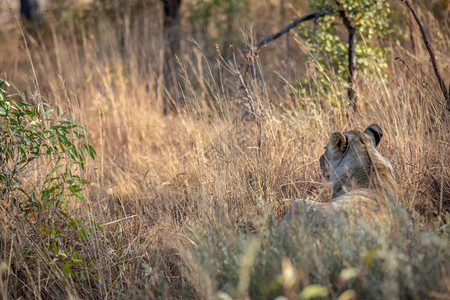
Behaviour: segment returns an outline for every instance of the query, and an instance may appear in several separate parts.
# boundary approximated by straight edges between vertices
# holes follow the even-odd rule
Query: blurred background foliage
[[[43,28],[56,21],[61,24],[61,28],[74,28],[66,33],[78,35],[80,43],[84,33],[100,35],[98,24],[105,22],[114,27],[117,34],[118,47],[125,50],[129,32],[141,32],[140,36],[156,32],[158,27],[164,28],[163,37],[167,45],[165,52],[164,76],[173,99],[168,102],[180,103],[179,85],[184,83],[179,74],[176,60],[169,59],[175,55],[180,56],[190,48],[191,40],[195,40],[208,59],[215,59],[218,49],[223,57],[230,58],[235,50],[229,45],[238,45],[237,49],[243,49],[242,44],[254,43],[266,36],[278,30],[295,18],[310,12],[321,11],[329,8],[338,9],[336,1],[327,0],[315,1],[303,1],[269,0],[257,2],[246,1],[188,0],[135,0],[129,1],[115,0],[111,1],[103,0],[81,1],[68,0],[64,1],[46,1],[46,15],[47,25],[40,23]],[[348,86],[348,45],[347,36],[339,14],[335,13],[312,21],[303,23],[290,34],[291,39],[300,39],[304,45],[301,50],[297,49],[293,53],[293,43],[287,36],[275,44],[280,49],[279,60],[286,63],[280,71],[290,84],[296,87],[295,92],[306,99],[321,97],[331,105],[339,108],[348,106],[345,90]],[[357,27],[356,49],[357,69],[360,77],[387,80],[386,68],[388,61],[392,61],[394,55],[390,50],[393,43],[399,45],[405,44],[409,37],[414,46],[421,48],[419,40],[414,41],[411,31],[414,25],[405,11],[399,8],[401,1],[360,1],[344,0],[343,6]],[[436,45],[443,45],[448,28],[444,26],[448,17],[448,3],[444,1],[430,1],[419,4],[428,10],[438,20],[444,35],[438,36]],[[151,69],[142,61],[136,64],[144,77]],[[329,90],[340,93],[339,99],[329,99]],[[145,41],[140,47],[143,55],[150,53]],[[308,105],[324,105],[307,99]],[[249,36],[243,38],[242,32],[252,32]],[[145,38],[150,39],[160,38],[154,34]],[[248,31],[250,24],[258,31]],[[122,50],[123,57],[130,55]],[[41,30],[40,35],[45,35],[45,30]],[[307,68],[310,73],[305,76]]]

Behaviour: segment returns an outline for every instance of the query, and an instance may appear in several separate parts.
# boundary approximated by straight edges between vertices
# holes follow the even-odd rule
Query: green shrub
[[[79,175],[84,169],[87,155],[95,159],[96,153],[92,146],[86,143],[86,128],[75,123],[75,117],[68,119],[57,108],[56,112],[44,103],[34,104],[23,100],[16,95],[8,94],[5,88],[10,85],[4,79],[0,79],[0,192],[4,207],[13,215],[19,215],[28,221],[23,224],[39,234],[39,238],[35,237],[35,243],[40,243],[43,248],[25,247],[22,254],[30,267],[36,264],[38,257],[44,258],[50,264],[56,264],[64,275],[73,279],[85,280],[88,274],[95,276],[85,267],[93,261],[86,261],[82,254],[72,248],[74,240],[84,241],[89,238],[96,238],[92,229],[101,230],[101,226],[92,221],[87,223],[85,218],[77,218],[74,212],[66,206],[72,201],[79,201],[83,199],[83,188],[90,182]]]
[[[96,155],[95,150],[88,144],[84,142],[86,129],[75,123],[75,116],[70,121],[57,109],[56,118],[52,120],[54,109],[45,109],[49,107],[46,103],[33,104],[22,100],[15,95],[8,95],[4,87],[10,85],[4,79],[0,79],[0,181],[2,198],[17,207],[27,217],[31,214],[38,214],[50,208],[55,208],[65,204],[71,198],[83,199],[82,189],[89,182],[77,175],[78,171],[84,170],[87,152],[94,159]],[[43,169],[48,172],[42,174]]]

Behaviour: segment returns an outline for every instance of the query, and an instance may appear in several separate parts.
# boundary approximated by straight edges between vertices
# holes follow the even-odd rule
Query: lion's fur
[[[307,199],[297,200],[293,203],[280,225],[280,229],[284,231],[289,227],[295,226],[295,223],[301,221],[314,227],[320,227],[327,224],[335,213],[340,213],[350,220],[362,220],[370,224],[377,222],[389,222],[387,203],[397,200],[397,187],[392,166],[387,159],[382,156],[376,148],[382,137],[382,130],[378,125],[372,124],[364,132],[356,131],[350,131],[342,133],[337,132],[332,134],[325,149],[325,153],[320,158],[321,173],[324,180],[332,183],[332,197],[331,202],[324,203]]]

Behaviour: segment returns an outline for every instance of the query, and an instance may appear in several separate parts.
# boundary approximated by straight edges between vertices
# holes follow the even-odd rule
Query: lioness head
[[[366,128],[363,132],[354,130],[341,133],[337,131],[331,135],[325,148],[325,152],[320,158],[320,171],[324,180],[332,183],[332,197],[331,202],[320,202],[309,199],[299,199],[294,202],[280,224],[280,231],[283,236],[288,228],[295,228],[297,221],[302,220],[314,230],[333,224],[332,217],[336,213],[342,213],[349,221],[363,219],[369,224],[376,225],[380,220],[384,227],[390,220],[387,203],[397,200],[397,187],[392,166],[379,152],[376,148],[383,137],[382,129],[375,123]]]
[[[332,183],[333,199],[344,194],[356,189],[381,189],[385,193],[389,193],[388,197],[391,198],[391,194],[395,194],[395,183],[393,170],[391,164],[380,154],[376,148],[380,142],[383,136],[382,129],[376,124],[372,124],[366,128],[364,132],[354,130],[342,133],[336,132],[331,135],[325,148],[325,152],[320,158],[320,169],[322,177],[325,181]]]

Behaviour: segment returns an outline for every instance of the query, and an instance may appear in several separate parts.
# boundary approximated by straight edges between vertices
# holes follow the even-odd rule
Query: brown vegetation
[[[87,262],[73,272],[87,272],[87,277],[66,276],[57,264],[60,257],[51,255],[52,235],[43,235],[40,229],[58,225],[58,218],[39,221],[26,219],[9,205],[2,205],[0,212],[0,292],[4,298],[137,298],[214,298],[220,290],[230,291],[236,286],[234,297],[247,298],[248,275],[253,266],[251,258],[227,284],[219,284],[226,274],[223,264],[238,260],[226,253],[241,253],[239,234],[262,237],[281,220],[293,200],[305,197],[329,198],[329,187],[321,182],[318,159],[331,132],[358,129],[367,124],[379,123],[385,133],[380,152],[391,162],[397,178],[399,201],[421,227],[443,220],[450,209],[450,133],[448,113],[437,99],[441,89],[430,77],[432,73],[418,30],[412,27],[409,34],[415,45],[404,39],[399,45],[386,40],[392,54],[401,57],[411,70],[391,59],[386,70],[389,79],[357,77],[358,110],[349,120],[335,92],[347,89],[333,79],[326,97],[300,97],[294,82],[300,77],[315,77],[317,70],[305,64],[304,57],[312,55],[295,35],[290,35],[289,52],[282,40],[263,48],[251,67],[237,45],[229,48],[227,57],[221,58],[209,36],[218,26],[205,31],[185,18],[181,19],[183,32],[178,56],[173,58],[181,82],[164,82],[164,37],[161,3],[136,11],[130,8],[122,12],[84,18],[75,12],[65,11],[57,18],[49,15],[44,29],[36,36],[23,38],[18,22],[0,27],[0,76],[6,78],[23,98],[47,102],[77,116],[90,132],[89,141],[97,149],[98,159],[88,162],[84,176],[92,180],[83,201],[74,202],[64,209],[102,225],[103,229],[92,228],[97,238],[84,241],[67,227],[65,237],[55,242],[61,249],[70,247]],[[434,264],[416,263],[411,274],[431,279],[396,284],[395,275],[386,278],[374,292],[386,297],[406,285],[404,297],[419,295],[449,297],[449,265],[441,260]],[[302,5],[281,6],[276,1],[252,1],[250,14],[254,31],[244,30],[247,43],[285,25],[286,18],[304,15]],[[449,42],[441,23],[425,8],[421,13],[435,44],[435,56],[442,66],[442,77],[449,78]],[[302,261],[303,274],[297,282],[302,287],[337,274],[326,271],[326,267],[350,268],[345,257],[336,266],[322,257]],[[372,283],[367,261],[363,259],[357,277],[362,279],[355,289],[359,294]],[[394,254],[405,250],[399,247],[387,253],[385,269],[402,263]],[[250,241],[241,257],[253,257],[259,248]],[[431,256],[434,252],[433,240],[422,240],[416,239]],[[335,299],[342,290],[330,279],[326,284]],[[305,235],[305,243],[319,248],[321,241]],[[181,13],[186,15],[194,1],[184,1]],[[403,234],[398,230],[389,241],[399,241]],[[367,246],[367,257],[376,261],[375,253]],[[389,251],[389,243],[380,242],[380,248]],[[167,111],[164,104],[169,101],[175,109]],[[293,288],[286,284],[282,286],[288,295]],[[172,90],[179,90],[179,98],[173,98]],[[310,255],[323,253],[314,248]],[[268,271],[266,278],[277,277]],[[399,18],[407,17],[398,9]],[[37,168],[31,176],[40,176]],[[230,252],[223,252],[222,242]],[[291,266],[284,262],[283,270]],[[426,275],[432,268],[436,273]]]

